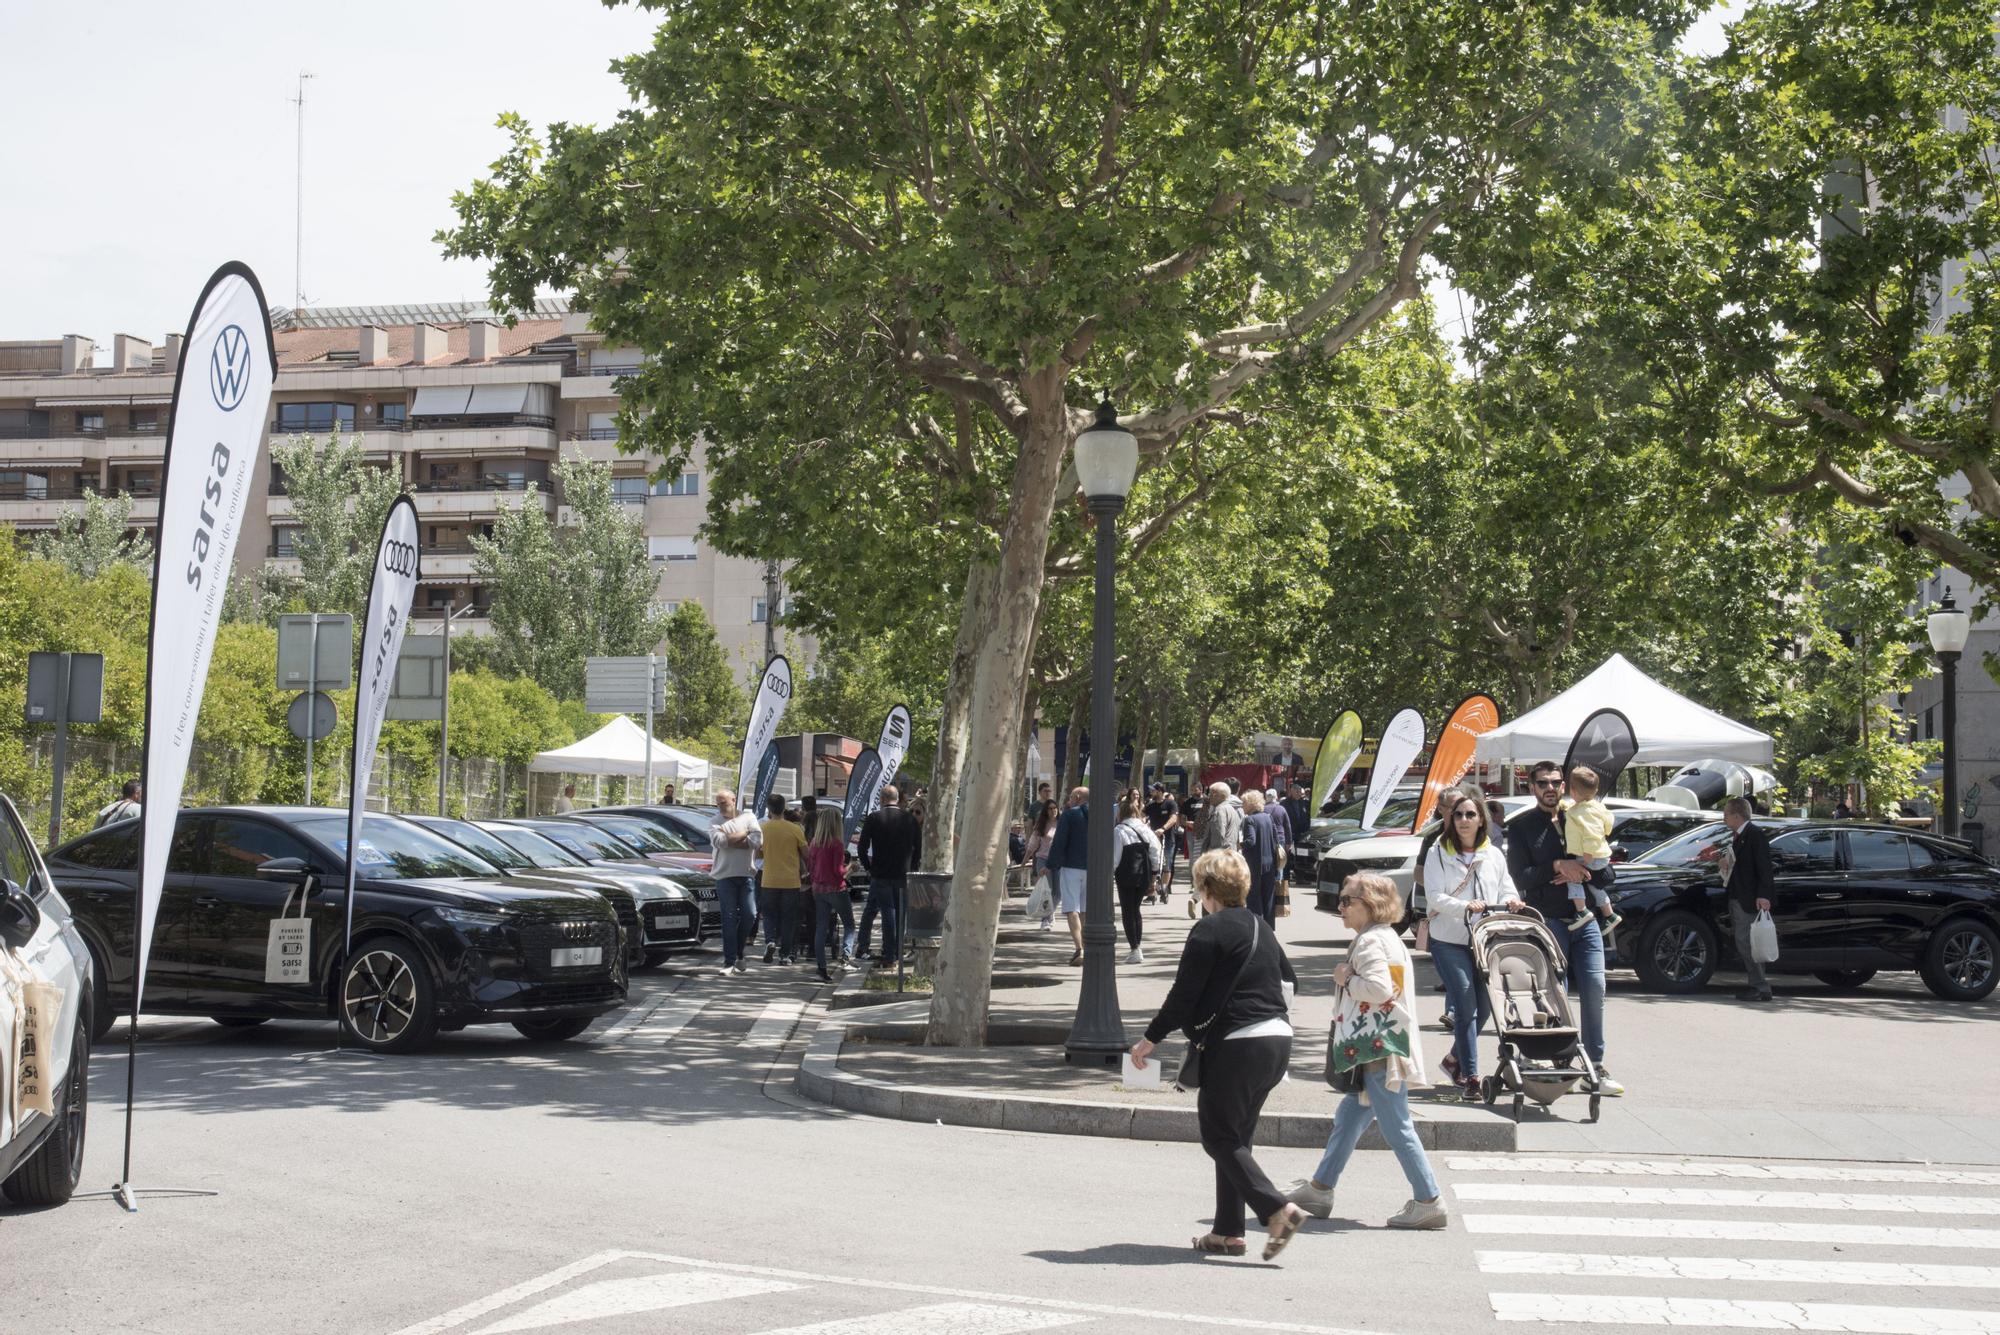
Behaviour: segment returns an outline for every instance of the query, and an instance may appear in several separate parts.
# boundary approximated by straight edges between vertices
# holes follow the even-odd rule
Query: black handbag
[[[1261,945],[1262,919],[1253,914],[1253,942],[1216,1011],[1207,1021],[1188,1030],[1190,1041],[1188,1050],[1183,1058],[1175,1078],[1175,1089],[1183,1091],[1199,1089],[1202,1081],[1202,1059],[1211,1029],[1226,1009],[1241,981],[1244,972]]]

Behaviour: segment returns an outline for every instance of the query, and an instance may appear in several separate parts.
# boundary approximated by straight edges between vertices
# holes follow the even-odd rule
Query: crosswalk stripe
[[[2000,1229],[1840,1224],[1811,1221],[1573,1216],[1460,1212],[1460,1220],[1469,1233],[1513,1238],[1561,1236],[1882,1246],[1901,1246],[2000,1250]]]
[[[1493,1293],[1489,1296],[1495,1317],[1502,1321],[1574,1324],[1662,1325],[1723,1329],[1772,1329],[1798,1331],[1864,1333],[1868,1335],[2000,1335],[2000,1313],[1949,1309],[1694,1298],[1592,1295]]]
[[[598,1043],[637,1044],[658,1047],[669,1042],[698,1015],[713,998],[712,994],[684,995],[679,988],[603,1033]]]
[[[2000,1197],[1931,1196],[1890,1194],[1768,1191],[1707,1188],[1679,1188],[1626,1186],[1606,1187],[1538,1184],[1464,1183],[1453,1186],[1461,1201],[1486,1201],[1614,1205],[1683,1206],[1738,1209],[1817,1210],[1851,1212],[2000,1215]]]
[[[481,1330],[474,1335],[500,1335],[669,1308],[722,1301],[797,1289],[796,1284],[750,1276],[714,1272],[682,1271],[600,1281],[569,1290]]]
[[[747,1041],[752,1044],[768,1044],[781,1043],[788,1038],[803,1014],[807,1003],[803,1000],[781,1000],[768,1003],[749,1031]]]
[[[1482,1172],[1697,1178],[2000,1187],[2000,1173],[1958,1169],[1879,1166],[1841,1166],[1787,1163],[1759,1164],[1716,1161],[1581,1159],[1467,1155],[1448,1158],[1448,1168],[1458,1172]]]
[[[1093,1318],[1068,1313],[1037,1311],[972,1303],[952,1302],[758,1333],[762,1335],[1012,1335],[1017,1332],[1046,1329],[1083,1322]]]
[[[1489,1274],[1728,1282],[1804,1283],[1827,1286],[2000,1288],[2000,1267],[1890,1262],[1842,1262],[1792,1259],[1547,1253],[1515,1251],[1479,1251],[1474,1254],[1481,1272]]]

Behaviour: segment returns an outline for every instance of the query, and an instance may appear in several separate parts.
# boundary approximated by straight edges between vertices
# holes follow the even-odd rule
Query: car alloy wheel
[[[1986,937],[1970,928],[1951,932],[1943,941],[1940,962],[1941,971],[1954,987],[1968,994],[1977,993],[1988,987],[1993,978],[1996,962],[1992,945]]]
[[[413,969],[399,954],[385,949],[366,950],[352,961],[346,973],[342,1003],[350,1031],[371,1046],[391,1046],[407,1032],[416,1016],[417,985]]]
[[[1661,975],[1671,984],[1688,984],[1701,977],[1708,963],[1708,946],[1698,930],[1690,924],[1674,926],[1660,932],[1654,941],[1653,960]]]

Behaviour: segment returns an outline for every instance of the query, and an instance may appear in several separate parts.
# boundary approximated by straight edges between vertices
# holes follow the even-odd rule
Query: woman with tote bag
[[[1439,1190],[1410,1115],[1408,1090],[1426,1080],[1411,998],[1413,964],[1396,928],[1404,912],[1403,897],[1392,882],[1377,873],[1358,873],[1346,879],[1338,903],[1343,922],[1357,933],[1346,963],[1335,969],[1336,1000],[1326,1068],[1329,1083],[1344,1093],[1321,1163],[1311,1178],[1295,1183],[1286,1198],[1309,1214],[1329,1218],[1338,1179],[1368,1123],[1376,1120],[1409,1181],[1414,1197],[1387,1224],[1394,1229],[1442,1229],[1448,1221]]]

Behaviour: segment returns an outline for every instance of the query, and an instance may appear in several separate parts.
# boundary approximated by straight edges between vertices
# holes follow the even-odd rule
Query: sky
[[[70,3],[0,2],[0,222],[0,340],[88,335],[107,356],[115,332],[155,341],[183,327],[205,277],[224,259],[243,259],[259,274],[271,306],[291,306],[301,283],[308,305],[348,305],[484,299],[484,264],[446,260],[431,237],[454,220],[449,200],[505,150],[496,115],[515,110],[534,123],[607,121],[626,101],[608,63],[649,43],[655,16],[629,7],[609,11],[595,0],[265,0],[74,0]],[[303,273],[294,264],[297,75],[314,75],[305,85]],[[1741,3],[1718,6],[1688,36],[1691,50],[1719,50],[1722,23]],[[1448,333],[1457,322],[1457,297],[1441,280],[1431,286]]]

